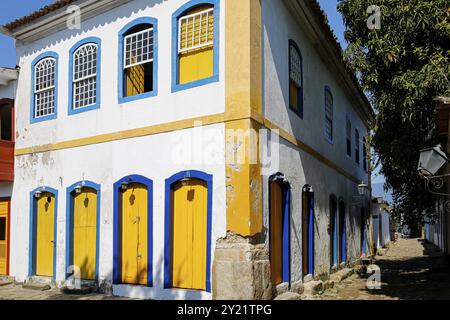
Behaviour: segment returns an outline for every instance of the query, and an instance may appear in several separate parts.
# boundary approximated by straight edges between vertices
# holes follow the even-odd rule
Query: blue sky
[[[18,18],[31,13],[46,5],[53,3],[55,0],[2,0],[2,12],[0,16],[0,25],[3,25]],[[345,48],[347,44],[344,38],[344,33],[345,29],[342,18],[336,7],[338,0],[318,0],[321,6],[328,16],[329,23],[343,48]],[[6,36],[0,35],[0,66],[5,67],[15,67],[16,61],[14,45],[14,40]],[[378,173],[379,169],[375,171],[373,179],[373,184],[381,184],[384,182],[384,178]]]

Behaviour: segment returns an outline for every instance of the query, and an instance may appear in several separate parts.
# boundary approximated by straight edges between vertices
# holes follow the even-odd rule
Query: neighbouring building
[[[435,196],[435,204],[433,210],[428,215],[428,221],[425,225],[425,239],[439,247],[443,253],[448,254],[450,253],[450,204],[450,186],[448,183],[448,177],[443,177],[445,183],[441,185],[439,179],[437,185],[443,187],[440,189],[435,189],[432,184],[429,184],[428,190],[436,193]],[[450,143],[449,139],[450,127],[450,97],[438,97],[436,100],[437,105],[436,114],[436,130],[443,150],[447,155],[450,155]],[[446,175],[450,174],[450,167],[448,163],[437,173],[441,175]]]
[[[376,250],[388,247],[392,240],[392,222],[390,214],[391,209],[388,203],[385,202],[383,198],[375,198],[372,203],[372,215],[373,237],[373,243]]]
[[[10,246],[10,222],[11,212],[10,207],[14,175],[14,108],[15,84],[18,74],[17,69],[0,68],[0,276],[5,276],[9,274],[9,270],[10,254],[9,250]]]
[[[2,31],[17,39],[17,63],[20,69],[16,95],[15,163],[11,207],[10,273],[18,281],[47,281],[59,286],[74,275],[120,296],[163,299],[270,299],[283,290],[296,290],[301,284],[358,262],[361,257],[371,254],[370,194],[360,196],[357,186],[366,185],[370,193],[370,172],[365,138],[374,115],[369,102],[342,61],[341,50],[315,0],[100,0],[63,0],[5,26]]]

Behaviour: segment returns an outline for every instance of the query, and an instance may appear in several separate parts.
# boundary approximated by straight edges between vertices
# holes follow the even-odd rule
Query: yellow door
[[[279,183],[275,182],[271,182],[270,199],[270,252],[271,272],[272,284],[275,285],[281,284],[283,280],[282,277],[282,189]]]
[[[0,275],[7,275],[8,271],[8,253],[9,245],[8,241],[9,237],[8,233],[9,217],[9,201],[5,201],[1,200],[0,203]]]
[[[87,280],[94,280],[95,278],[96,245],[97,229],[97,195],[96,191],[85,187],[80,194],[75,194],[74,198],[73,227],[73,265],[80,267],[81,278]]]
[[[206,269],[207,247],[207,198],[208,196],[206,183],[198,180],[190,180],[190,181],[177,184],[174,188],[172,194],[172,201],[173,241],[172,274],[173,287],[186,289],[201,290],[206,290]]]
[[[36,249],[36,274],[40,276],[47,276],[51,277],[53,274],[54,250],[54,229],[55,207],[55,197],[49,193],[43,193],[37,200],[37,235],[36,242],[37,240]]]
[[[132,284],[147,285],[148,257],[148,249],[147,245],[148,241],[148,191],[146,187],[138,184],[130,184],[127,189],[122,195],[122,282],[126,284]]]

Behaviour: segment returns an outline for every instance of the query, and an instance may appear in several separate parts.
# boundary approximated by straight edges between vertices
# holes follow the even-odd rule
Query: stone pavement
[[[22,288],[22,286],[18,284],[12,284],[4,286],[0,286],[0,300],[123,300],[123,298],[114,297],[105,295],[92,293],[92,294],[81,295],[65,294],[61,293],[59,289],[54,288],[46,291],[39,291],[27,289]]]
[[[448,262],[434,245],[427,243],[420,239],[400,239],[392,245],[384,256],[378,257],[374,263],[380,267],[381,271],[381,289],[377,289],[371,290],[367,289],[367,278],[362,278],[355,274],[322,295],[312,297],[313,300],[446,300],[450,299],[450,270]]]

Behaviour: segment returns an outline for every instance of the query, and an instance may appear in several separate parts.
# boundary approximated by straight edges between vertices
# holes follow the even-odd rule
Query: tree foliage
[[[405,218],[407,224],[416,225],[422,221],[422,211],[431,204],[430,196],[425,192],[423,182],[418,178],[417,169],[419,150],[437,143],[435,128],[435,97],[450,94],[450,0],[339,0],[338,9],[343,16],[346,29],[345,37],[349,44],[345,52],[346,62],[355,72],[363,88],[367,92],[377,114],[373,128],[372,145],[382,166],[382,173],[386,178],[386,188],[392,188],[394,201],[394,214]],[[366,10],[374,4],[381,9],[381,29],[371,31],[366,24],[370,16]]]

